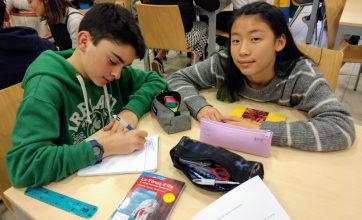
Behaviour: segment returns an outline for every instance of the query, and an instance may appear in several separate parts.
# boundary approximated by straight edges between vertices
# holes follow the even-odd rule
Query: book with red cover
[[[233,116],[241,118],[248,119],[258,122],[269,121],[273,122],[286,121],[286,117],[282,115],[272,112],[268,112],[256,109],[251,108],[249,107],[245,107],[241,105],[237,105],[236,107],[235,105],[230,114],[232,116]]]
[[[111,216],[110,220],[146,220],[167,219],[184,187],[185,183],[181,181],[159,175],[154,173],[142,172],[140,176],[129,191],[124,199]]]

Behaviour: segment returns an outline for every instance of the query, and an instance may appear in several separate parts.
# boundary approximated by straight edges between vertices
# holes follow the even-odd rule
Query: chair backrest
[[[12,145],[11,140],[11,134],[14,123],[17,110],[23,95],[23,91],[21,87],[20,83],[19,83],[1,90],[0,91],[0,115],[1,119],[0,128],[0,180],[1,178],[0,185],[0,196],[3,200],[10,211],[12,211],[11,207],[3,195],[4,191],[8,189],[11,185],[8,178],[7,172],[5,166],[5,156],[6,152],[10,149]]]
[[[316,63],[319,68],[321,72],[332,89],[334,91],[336,88],[338,78],[343,59],[343,53],[340,51],[333,50],[325,48],[316,47],[302,44],[301,44],[297,46],[303,53],[309,57]]]
[[[137,2],[136,5],[141,32],[142,32],[147,48],[151,48],[166,49],[180,51],[191,51],[186,45],[186,38],[182,20],[178,5],[162,5],[142,4],[141,2]]]
[[[336,39],[336,35],[338,30],[340,17],[341,17],[346,0],[325,0],[324,5],[325,3],[325,8],[327,24],[327,48],[332,49],[334,48],[334,44]]]

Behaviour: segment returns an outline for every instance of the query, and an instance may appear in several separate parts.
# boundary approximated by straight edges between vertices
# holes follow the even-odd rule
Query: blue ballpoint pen
[[[113,115],[113,119],[114,118],[119,122],[125,127],[129,130],[133,130],[134,128],[120,117],[117,115]]]

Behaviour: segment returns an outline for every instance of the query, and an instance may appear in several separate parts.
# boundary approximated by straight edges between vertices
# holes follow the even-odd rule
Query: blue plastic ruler
[[[75,199],[58,193],[42,187],[30,188],[30,187],[26,189],[25,194],[31,197],[61,209],[75,214],[82,217],[89,218],[94,215],[97,210],[97,207]]]

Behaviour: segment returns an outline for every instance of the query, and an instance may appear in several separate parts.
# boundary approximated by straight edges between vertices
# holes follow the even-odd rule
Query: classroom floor
[[[359,68],[361,64],[349,63],[345,63],[342,67],[340,73],[338,81],[336,90],[336,94],[337,98],[341,101],[344,107],[351,113],[354,120],[356,124],[362,125],[362,78],[360,81],[356,91],[353,90]],[[186,66],[188,59],[185,54],[186,53],[181,54],[177,52],[172,51],[167,55],[168,60],[164,62],[166,76]],[[311,10],[310,6],[305,8],[292,26],[291,30],[295,40],[298,43],[304,43],[307,30],[307,26],[301,19],[303,16],[308,15]],[[0,200],[0,220],[14,220],[13,216],[8,212],[2,202]],[[139,68],[143,69],[143,61],[135,60],[133,65]],[[325,46],[326,37],[324,32],[322,43],[322,47],[326,47]]]
[[[0,201],[0,220],[15,220],[15,218],[9,213],[11,212],[8,212],[5,206],[2,201],[1,199]]]

